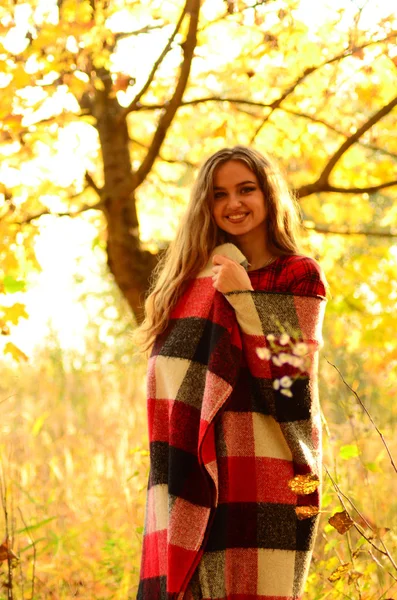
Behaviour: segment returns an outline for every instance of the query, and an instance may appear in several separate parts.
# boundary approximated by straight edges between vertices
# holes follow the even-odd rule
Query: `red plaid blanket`
[[[319,497],[321,430],[317,389],[317,359],[325,301],[325,288],[318,265],[309,257],[280,257],[266,270],[271,291],[260,289],[260,271],[249,273],[255,291],[230,293],[225,296],[213,289],[211,275],[212,261],[190,285],[172,313],[168,328],[155,342],[149,362],[148,375],[148,403],[150,464],[140,582],[137,600],[284,600],[300,598],[310,561],[316,528]],[[227,244],[213,251],[244,263],[245,258],[235,246]]]

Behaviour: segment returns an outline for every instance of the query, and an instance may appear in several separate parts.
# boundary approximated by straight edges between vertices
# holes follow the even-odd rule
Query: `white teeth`
[[[230,215],[227,218],[230,220],[238,220],[246,216],[243,212],[242,214]]]

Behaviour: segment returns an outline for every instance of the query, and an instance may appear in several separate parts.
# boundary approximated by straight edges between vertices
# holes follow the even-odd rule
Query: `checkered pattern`
[[[325,302],[325,287],[318,265],[310,258],[299,256],[283,256],[265,268],[249,273],[255,291],[221,294],[212,287],[210,264],[190,285],[173,312],[167,330],[157,338],[149,361],[148,378],[148,407],[150,450],[150,466],[141,572],[137,600],[295,600],[300,598],[310,561],[317,522],[315,517],[298,521],[295,510],[297,505],[319,505],[319,492],[298,497],[287,484],[297,474],[320,473],[320,423],[316,382],[317,351],[321,343],[321,327]],[[256,348],[266,346],[269,332],[280,337],[280,325],[293,330],[298,339],[310,343],[312,360],[307,373],[293,382],[291,399],[273,389],[273,379],[294,374],[294,367],[285,364],[280,367],[257,357]],[[228,244],[214,250],[243,263],[245,259],[235,246]]]

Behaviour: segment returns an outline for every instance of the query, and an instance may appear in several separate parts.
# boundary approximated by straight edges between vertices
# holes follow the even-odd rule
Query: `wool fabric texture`
[[[301,598],[310,562],[317,526],[321,469],[321,427],[317,382],[318,351],[322,344],[322,325],[325,303],[325,284],[320,268],[313,259],[297,255],[281,257],[264,269],[249,273],[254,291],[232,292],[224,295],[214,289],[212,283],[212,255],[207,266],[189,285],[173,311],[166,331],[156,338],[148,364],[147,393],[150,452],[150,465],[140,579],[137,600],[296,600]],[[225,244],[213,250],[246,266],[246,259],[233,244]]]

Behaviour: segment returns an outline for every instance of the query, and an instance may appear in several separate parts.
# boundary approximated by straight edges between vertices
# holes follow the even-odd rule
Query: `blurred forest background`
[[[0,317],[1,343],[0,416],[1,482],[0,599],[134,599],[137,584],[148,466],[145,394],[145,364],[134,348],[132,334],[157,254],[171,238],[187,200],[197,167],[207,155],[226,145],[246,144],[271,153],[279,160],[300,200],[304,219],[304,251],[320,261],[330,285],[320,383],[324,420],[324,487],[322,520],[307,589],[307,599],[372,600],[397,598],[397,471],[392,455],[397,453],[396,427],[397,363],[397,132],[397,7],[386,0],[3,0],[0,9]]]

